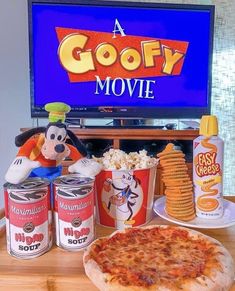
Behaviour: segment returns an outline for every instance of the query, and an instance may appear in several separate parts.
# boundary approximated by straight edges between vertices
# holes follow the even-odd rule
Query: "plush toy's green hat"
[[[59,121],[64,122],[66,117],[66,113],[68,113],[71,109],[72,108],[68,105],[64,103],[60,102],[53,102],[45,105],[45,109],[48,113],[49,111],[49,122],[57,122]]]

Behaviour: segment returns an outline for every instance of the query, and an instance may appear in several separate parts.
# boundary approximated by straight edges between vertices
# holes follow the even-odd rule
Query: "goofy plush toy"
[[[75,173],[74,172],[86,175],[94,176],[101,170],[95,161],[81,158],[86,156],[87,152],[85,147],[72,131],[68,130],[63,122],[65,121],[65,114],[70,111],[70,107],[63,103],[56,102],[54,103],[50,103],[45,106],[45,110],[49,112],[49,124],[45,127],[40,127],[31,129],[19,135],[15,139],[16,146],[20,147],[17,156],[10,166],[5,176],[6,181],[13,184],[17,184],[22,182],[29,177],[41,177],[46,178],[52,181],[57,177],[61,175],[62,169],[61,162],[66,158],[70,158],[74,163],[68,168],[69,172]]]

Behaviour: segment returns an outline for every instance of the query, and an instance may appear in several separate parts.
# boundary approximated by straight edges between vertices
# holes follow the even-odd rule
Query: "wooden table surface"
[[[0,291],[12,291],[31,290],[39,291],[43,290],[70,291],[76,290],[83,291],[93,291],[97,290],[85,275],[82,262],[82,258],[83,252],[68,252],[55,246],[47,253],[38,258],[27,260],[20,260],[9,255],[6,250],[6,241],[5,234],[0,235]],[[223,229],[212,229],[208,230],[204,229],[197,229],[197,230],[214,238],[223,243],[224,246],[228,249],[235,260],[235,226]],[[97,237],[108,235],[112,233],[113,229],[97,226],[96,231]],[[155,215],[150,224],[169,224],[168,222]],[[226,197],[235,203],[235,196],[233,197]],[[235,283],[231,290],[231,291],[235,291]]]

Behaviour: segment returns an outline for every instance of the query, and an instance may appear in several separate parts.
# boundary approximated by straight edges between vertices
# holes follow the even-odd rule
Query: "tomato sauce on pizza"
[[[228,290],[220,288],[229,288],[234,277],[233,261],[230,255],[224,247],[218,242],[200,233],[186,228],[170,226],[154,226],[143,228],[131,228],[124,231],[118,231],[110,237],[97,239],[88,249],[84,256],[84,264],[87,275],[95,284],[101,290],[201,290]],[[219,288],[211,289],[215,285]]]

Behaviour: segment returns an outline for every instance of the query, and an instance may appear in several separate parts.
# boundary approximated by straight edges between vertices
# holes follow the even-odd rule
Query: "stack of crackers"
[[[166,188],[165,192],[166,198],[166,210],[167,214],[179,220],[185,221],[189,221],[195,218],[195,209],[193,191],[193,184],[188,174],[188,169],[185,160],[184,155],[181,150],[174,150],[174,144],[169,143],[163,151],[157,155],[159,159],[160,164],[162,168],[162,178]]]

